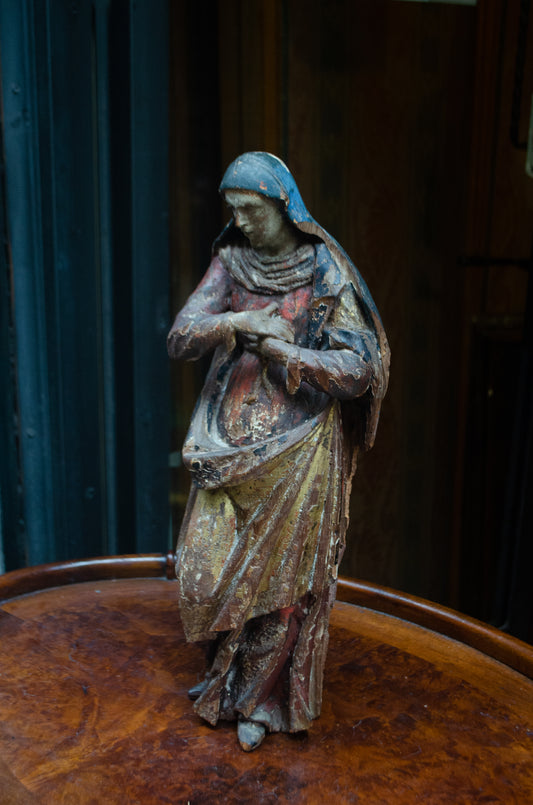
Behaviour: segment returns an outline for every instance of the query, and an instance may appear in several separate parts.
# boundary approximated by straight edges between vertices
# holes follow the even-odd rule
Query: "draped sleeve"
[[[355,292],[352,285],[347,283],[337,298],[333,300],[323,330],[320,349],[315,349],[271,340],[268,345],[272,357],[283,362],[287,370],[287,389],[292,395],[298,390],[303,381],[334,398],[342,400],[350,400],[362,396],[368,390],[373,375],[372,356],[376,340],[375,335],[367,326],[360,312]]]
[[[191,295],[177,316],[167,338],[168,355],[173,358],[192,360],[198,359],[224,342],[229,352],[235,345],[235,333],[231,321],[231,279],[219,258],[215,255],[203,280]]]

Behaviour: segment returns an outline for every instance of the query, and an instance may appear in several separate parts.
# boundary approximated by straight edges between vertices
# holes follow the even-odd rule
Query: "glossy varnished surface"
[[[194,716],[186,691],[198,678],[203,665],[201,649],[183,642],[177,614],[174,582],[156,578],[91,581],[36,592],[6,601],[0,610],[0,786],[2,803],[97,803],[352,802],[387,805],[421,803],[533,803],[533,683],[524,676],[472,648],[389,615],[345,603],[336,604],[331,621],[331,640],[325,680],[323,714],[306,735],[270,735],[259,750],[248,755],[239,750],[233,724],[211,729]]]

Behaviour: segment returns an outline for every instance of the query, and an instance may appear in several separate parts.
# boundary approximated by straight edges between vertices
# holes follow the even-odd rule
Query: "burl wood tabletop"
[[[207,727],[194,713],[186,691],[199,679],[204,663],[200,646],[185,644],[178,618],[175,583],[163,578],[87,581],[15,597],[0,607],[0,804],[25,803],[108,805],[131,803],[347,803],[384,805],[501,803],[505,805],[533,803],[533,684],[526,676],[468,646],[398,618],[347,603],[337,603],[332,614],[322,716],[305,735],[271,734],[257,751],[246,755],[238,746],[234,724]]]

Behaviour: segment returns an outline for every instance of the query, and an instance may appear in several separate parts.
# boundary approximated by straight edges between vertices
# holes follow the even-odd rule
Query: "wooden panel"
[[[0,23],[10,274],[13,290],[13,355],[15,368],[8,382],[16,383],[17,410],[1,423],[16,442],[20,460],[20,474],[13,468],[25,508],[8,537],[19,544],[7,559],[17,564],[94,554],[166,546],[168,531],[167,465],[168,461],[168,367],[164,347],[168,316],[167,229],[167,93],[166,2],[110,3],[103,0],[12,2],[1,3]]]
[[[463,248],[463,219],[469,135],[475,13],[472,8],[390,2],[360,3],[337,1],[329,4],[294,2],[289,4],[289,161],[311,211],[347,249],[367,280],[382,315],[392,349],[391,385],[383,409],[375,448],[361,460],[354,487],[349,543],[343,566],[345,572],[426,595],[437,600],[447,600],[449,581],[448,557],[453,505],[453,431],[457,401],[454,377],[460,332],[453,326],[461,293],[456,261]]]
[[[0,250],[0,321],[4,326],[0,328],[0,375],[3,379],[0,389],[0,422],[4,424],[0,429],[0,454],[3,458],[0,462],[0,573],[4,573],[6,568],[22,567],[24,560],[21,520],[23,508],[23,500],[19,483],[20,471],[20,463],[15,428],[15,413],[17,408],[14,355],[15,349],[13,327],[13,310],[12,289],[9,272],[9,257],[7,248]],[[5,188],[3,182],[0,186],[0,238],[4,244],[8,243],[7,230]],[[5,175],[5,164],[2,132],[0,135],[0,171]]]
[[[167,547],[169,512],[168,506],[169,376],[165,345],[168,320],[168,151],[168,0],[152,0],[129,4],[130,61],[129,65],[129,134],[131,161],[129,168],[131,186],[130,219],[132,309],[131,314],[132,340],[130,345],[116,335],[121,350],[131,350],[132,383],[130,404],[133,410],[133,428],[134,500],[128,502],[135,510],[135,550],[139,552]]]
[[[92,125],[93,79],[92,23],[90,3],[79,3],[75,15],[68,3],[57,3],[52,14],[49,2],[35,5],[25,2],[1,4],[2,68],[8,230],[10,250],[18,414],[1,425],[16,430],[21,467],[20,479],[24,503],[17,559],[36,562],[60,556],[74,556],[83,541],[85,553],[97,552],[98,532],[106,530],[104,461],[99,416],[102,382],[98,350],[100,328],[95,205],[97,167],[93,163],[96,147]]]
[[[281,146],[282,74],[282,21],[281,0],[219,0],[219,66],[221,125],[221,153],[223,170],[237,156],[244,151],[263,150],[279,154]]]
[[[218,195],[218,187],[224,171],[231,160],[244,150],[265,150],[279,153],[281,138],[281,3],[277,0],[232,0],[221,2],[211,0],[202,4],[190,4],[184,9],[175,4],[170,4],[171,58],[170,70],[171,96],[171,183],[170,231],[171,247],[171,305],[173,316],[197,285],[208,267],[212,243],[229,217]],[[190,483],[188,475],[181,465],[179,455],[193,408],[209,364],[208,358],[192,364],[172,365],[173,416],[172,435],[173,462],[171,499],[176,529],[181,519]],[[206,28],[205,21],[208,17],[213,24]]]
[[[461,557],[462,603],[464,610],[480,618],[498,625],[505,624],[506,614],[502,601],[505,596],[504,589],[508,588],[511,545],[506,545],[504,540],[507,497],[506,493],[507,481],[513,450],[508,423],[514,422],[517,402],[508,389],[515,386],[520,372],[520,345],[522,338],[522,322],[520,317],[477,317],[473,323],[470,348],[471,363],[468,404],[468,425],[466,437],[464,462],[465,472],[465,501],[463,517],[463,544]]]
[[[527,261],[531,259],[531,223],[533,216],[533,181],[525,174],[525,150],[512,142],[525,140],[533,83],[533,21],[529,3],[479,3],[469,202],[466,220],[468,253],[473,260],[464,268],[460,389],[461,401],[457,443],[457,488],[456,503],[454,604],[480,617],[516,630],[520,621],[520,634],[533,639],[533,608],[523,568],[519,570],[522,617],[510,618],[508,597],[512,586],[511,555],[522,566],[531,562],[517,554],[517,543],[530,544],[530,532],[522,519],[527,492],[522,491],[523,481],[527,482],[527,412],[531,406],[523,380],[531,377],[531,345],[526,342],[529,325],[524,321],[528,283]],[[518,81],[520,65],[524,68],[522,86]],[[526,51],[520,52],[521,40]]]
[[[476,574],[474,556],[480,557],[481,543],[469,554],[468,523],[485,521],[490,508],[474,512],[471,469],[480,457],[469,456],[469,395],[477,376],[472,345],[472,319],[498,316],[505,319],[523,316],[527,279],[520,267],[466,267],[459,261],[466,253],[529,257],[533,182],[524,179],[524,153],[513,149],[509,134],[521,4],[498,1],[470,7],[454,4],[351,0],[230,1],[218,3],[219,133],[220,174],[233,156],[246,149],[276,149],[289,165],[310,211],[344,246],[365,277],[380,309],[392,348],[391,382],[374,450],[362,458],[354,485],[348,547],[343,564],[344,572],[447,603],[467,606],[478,615],[474,600],[492,600],[497,557],[486,558],[487,574]],[[519,136],[526,131],[533,54],[526,52]],[[216,234],[224,218],[214,204],[208,207],[203,244],[211,242],[207,229]],[[201,385],[200,371],[182,393],[193,401]],[[204,271],[204,263],[194,259],[189,284]],[[494,454],[491,490],[498,486],[497,458]],[[196,72],[185,62],[183,82],[193,79]],[[212,93],[203,99],[215,109]],[[532,20],[525,39],[531,40]]]
[[[169,3],[170,71],[169,78],[170,108],[170,125],[169,184],[170,286],[169,327],[174,316],[197,285],[209,265],[212,243],[223,226],[222,210],[217,191],[221,176],[220,146],[221,136],[218,77],[219,58],[218,5],[216,0],[203,3]],[[194,363],[172,362],[171,369],[172,405],[171,420],[171,505],[174,523],[177,529],[183,514],[190,483],[189,473],[181,466],[180,453],[194,405],[209,363],[203,360]],[[206,27],[206,18],[212,23]]]

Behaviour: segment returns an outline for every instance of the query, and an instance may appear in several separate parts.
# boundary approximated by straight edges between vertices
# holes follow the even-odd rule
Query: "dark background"
[[[436,600],[532,640],[530,463],[532,420],[531,329],[527,295],[532,246],[533,180],[526,172],[526,144],[533,87],[533,22],[529,0],[481,0],[475,5],[388,0],[210,0],[187,2],[106,0],[4,0],[0,12],[0,63],[2,72],[3,136],[0,368],[0,524],[5,568],[99,554],[165,551],[173,544],[187,495],[188,479],[180,466],[179,451],[206,364],[168,366],[164,341],[171,319],[208,266],[211,244],[226,219],[216,190],[226,165],[243,150],[270,150],[286,160],[314,217],[342,243],[365,277],[380,310],[392,349],[391,381],[374,450],[362,458],[354,486],[349,543],[342,572]]]

